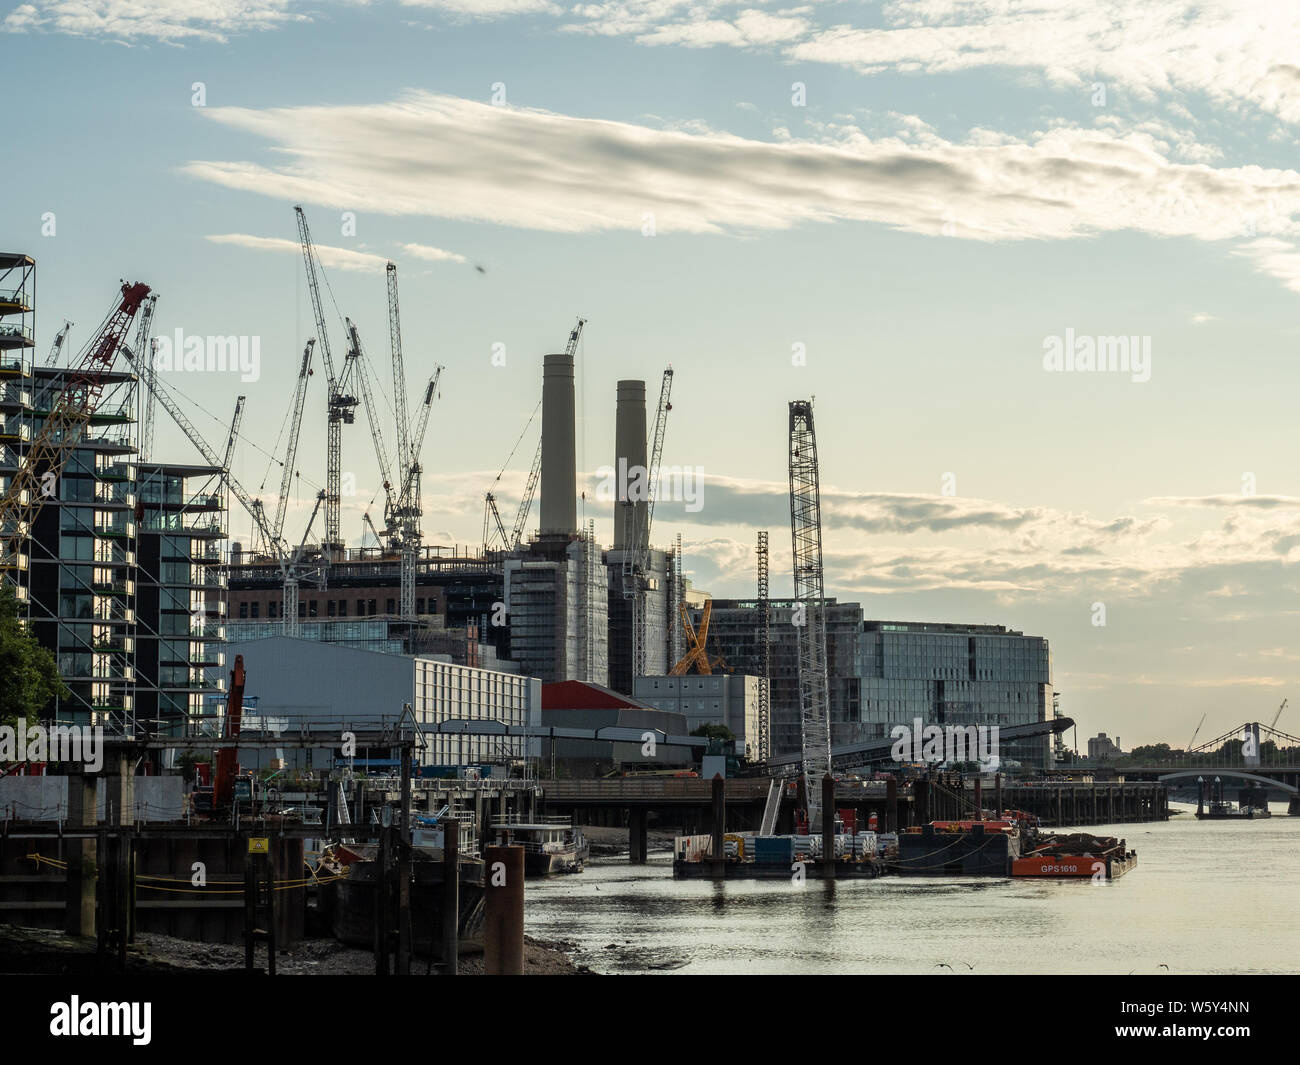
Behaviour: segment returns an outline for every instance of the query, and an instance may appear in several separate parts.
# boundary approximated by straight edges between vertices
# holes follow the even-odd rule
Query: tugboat
[[[549,818],[542,821],[528,822],[509,820],[495,822],[493,827],[498,845],[516,845],[524,848],[525,877],[542,877],[563,873],[581,873],[589,857],[590,847],[585,835],[572,824],[571,818]]]

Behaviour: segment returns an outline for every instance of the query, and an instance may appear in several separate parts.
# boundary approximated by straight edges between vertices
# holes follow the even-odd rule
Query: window
[[[255,601],[250,604],[250,617],[256,620],[259,616],[259,610],[260,604]]]
[[[396,613],[396,601],[392,598],[388,598],[386,601],[386,613],[391,615]]]
[[[366,616],[366,601],[363,599],[357,599],[357,616]]]
[[[239,619],[247,619],[249,615],[249,606],[247,602],[240,602],[239,607]]]
[[[370,599],[368,602],[368,611],[370,615],[375,615],[378,613],[377,608],[377,599]]]
[[[348,617],[347,601],[341,598],[338,602],[338,617]]]
[[[416,610],[417,614],[425,614],[425,599],[422,597],[416,600]]]
[[[327,616],[332,618],[336,616],[337,606],[336,601],[332,599],[327,601]]]
[[[309,617],[314,618],[318,616],[318,601],[314,599],[309,602]]]
[[[306,603],[300,600],[297,606],[298,616],[300,619],[306,617]]]
[[[277,615],[277,604],[273,601],[268,602],[267,617],[273,620]]]

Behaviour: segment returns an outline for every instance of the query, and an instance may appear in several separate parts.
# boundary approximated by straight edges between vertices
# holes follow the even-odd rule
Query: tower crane
[[[812,400],[789,402],[789,481],[793,560],[795,622],[798,632],[801,757],[810,832],[820,831],[821,780],[831,769],[822,536],[819,485],[819,469]]]
[[[489,491],[485,497],[485,507],[483,536],[484,552],[488,550],[491,542],[493,533],[499,533],[503,544],[509,549],[510,540],[497,507],[494,494]],[[494,529],[489,523],[490,518],[496,524]]]
[[[317,331],[317,340],[320,346],[327,378],[327,480],[325,492],[325,521],[324,554],[330,560],[342,549],[340,529],[341,455],[342,424],[353,424],[358,400],[348,390],[352,359],[346,359],[341,374],[336,375],[320,293],[317,269],[319,258],[313,245],[303,208],[299,204],[295,209],[309,290]]]
[[[298,614],[299,581],[314,567],[302,568],[300,562],[316,515],[325,499],[325,491],[318,493],[316,503],[301,542],[292,550],[282,539],[275,536],[260,501],[253,499],[208,444],[199,431],[155,379],[148,379],[147,384],[154,392],[159,402],[200,453],[209,465],[222,470],[222,476],[231,492],[252,518],[263,542],[267,544],[280,568],[283,583],[282,612],[283,633],[287,636],[295,636],[299,633]],[[123,352],[132,363],[138,364],[138,356],[124,345]]]
[[[150,460],[152,456],[154,429],[154,393],[152,388],[148,387],[156,372],[151,340],[153,319],[157,297],[157,293],[151,294],[141,307],[135,340],[131,350],[146,358],[142,373],[146,384],[140,433],[139,459],[142,463]]]
[[[29,535],[33,519],[50,492],[43,490],[51,474],[56,481],[101,398],[106,375],[111,371],[118,349],[126,350],[124,342],[131,324],[151,289],[143,283],[129,284],[122,282],[120,293],[102,324],[84,349],[63,374],[61,388],[51,401],[49,413],[18,468],[0,497],[0,536],[5,542],[5,561],[20,552],[22,541]]]
[[[668,413],[672,409],[670,398],[674,371],[669,366],[663,373],[659,401],[653,425],[648,453],[649,468],[646,472],[647,494],[646,520],[642,529],[636,521],[630,523],[633,530],[633,545],[623,558],[623,596],[632,601],[633,657],[632,662],[633,678],[644,675],[646,670],[646,643],[645,594],[649,587],[651,557],[650,550],[650,536],[657,493],[654,486],[660,466]],[[637,502],[628,500],[623,505],[634,509]]]
[[[51,367],[56,366],[71,327],[75,323],[65,319],[63,326],[57,332],[53,340],[51,349],[46,361],[46,366]]]
[[[308,382],[312,373],[311,364],[316,338],[309,338],[304,349],[293,399],[293,408],[287,444],[286,455],[275,516],[271,528],[276,542],[281,539],[292,482],[292,478],[296,468],[296,456]]]
[[[396,503],[393,483],[389,475],[391,466],[383,439],[379,414],[371,393],[366,362],[358,330],[350,318],[345,318],[345,327],[349,342],[348,358],[355,366],[355,374],[370,429],[385,496],[384,518],[385,524],[384,533],[391,543],[396,543],[397,532],[394,514]]]
[[[1282,713],[1288,704],[1288,699],[1284,698],[1269,726],[1270,730],[1275,729],[1277,723]]]

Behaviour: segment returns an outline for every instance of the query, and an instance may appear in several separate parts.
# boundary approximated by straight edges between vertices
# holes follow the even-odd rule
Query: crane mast
[[[370,388],[367,368],[359,334],[353,322],[348,318],[345,323],[350,343],[349,356],[356,366],[356,376],[366,413],[385,494],[385,534],[391,542],[396,542],[398,534],[395,517],[395,500],[392,481],[389,475],[390,466],[382,435],[381,425]]]
[[[321,299],[316,265],[318,260],[302,206],[295,206],[311,302],[327,378],[327,482],[325,492],[325,533],[323,547],[327,560],[337,556],[342,550],[340,517],[341,499],[341,425],[354,423],[357,398],[347,393],[348,376],[352,360],[345,360],[342,376],[337,376],[328,340],[328,332]]]
[[[146,389],[143,401],[142,423],[140,434],[139,458],[141,462],[148,462],[152,457],[154,426],[154,393],[152,388],[148,386],[156,372],[151,340],[153,317],[158,294],[151,294],[141,308],[133,350],[145,357],[145,364],[142,370],[142,375],[145,380]]]
[[[798,632],[798,666],[802,765],[810,832],[820,831],[821,780],[831,767],[822,538],[817,447],[811,401],[792,401],[789,405],[789,482],[793,561],[795,615],[793,619]]]
[[[63,326],[59,329],[54,338],[51,349],[46,361],[46,366],[51,367],[57,365],[61,353],[71,327],[75,323],[65,319]]]
[[[643,529],[635,522],[631,523],[634,533],[632,549],[623,558],[623,582],[624,596],[632,600],[633,656],[632,661],[633,679],[646,673],[646,622],[645,613],[650,564],[650,536],[657,493],[653,488],[661,462],[668,412],[672,409],[670,399],[674,371],[669,367],[664,371],[658,405],[653,425],[648,453],[649,468],[646,472],[648,487],[646,523]],[[628,501],[625,506],[635,508],[635,502]]]
[[[293,411],[287,445],[286,457],[281,480],[280,491],[272,531],[277,541],[282,537],[283,528],[296,460],[297,451],[307,386],[311,373],[311,361],[316,339],[312,338],[307,341],[303,354],[295,390]]]
[[[399,470],[404,471],[416,459],[409,449],[409,426],[407,414],[406,383],[403,360],[396,264],[390,261],[386,265],[386,274],[389,312],[390,340],[396,424],[397,428],[397,449]]]

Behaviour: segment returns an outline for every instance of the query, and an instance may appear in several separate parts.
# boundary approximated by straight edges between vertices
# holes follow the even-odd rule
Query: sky
[[[791,590],[786,456],[788,401],[813,397],[820,455],[827,593],[877,619],[1001,624],[1051,641],[1054,683],[1080,734],[1184,746],[1204,715],[1199,741],[1272,716],[1299,676],[1296,309],[1300,301],[1300,180],[1293,146],[1300,112],[1300,8],[1261,0],[894,0],[883,3],[483,0],[32,0],[0,0],[0,46],[10,97],[1,243],[38,258],[38,360],[65,318],[80,349],[109,308],[120,279],[145,281],[159,294],[154,335],[255,337],[261,357],[255,375],[183,367],[163,376],[176,399],[219,451],[238,394],[249,397],[232,472],[251,494],[274,501],[293,384],[305,339],[315,334],[292,206],[303,204],[324,266],[330,347],[341,362],[347,314],[369,354],[389,452],[395,451],[384,262],[398,263],[408,400],[414,410],[435,363],[445,366],[423,451],[426,543],[480,544],[484,493],[493,487],[510,526],[537,440],[542,354],[561,349],[577,316],[588,319],[578,353],[579,465],[600,540],[612,539],[612,505],[595,498],[599,467],[612,462],[615,382],[675,371],[662,463],[699,476],[699,504],[664,497],[655,509],[654,541],[683,536],[685,567],[697,586],[721,597],[755,594],[755,530],[771,530],[773,595]],[[360,544],[365,511],[382,515],[381,477],[363,414],[344,433],[344,537]],[[317,350],[288,525],[301,528],[324,481],[325,377]],[[184,462],[199,454],[159,410],[155,453]],[[250,519],[232,511],[232,538],[249,540]]]

